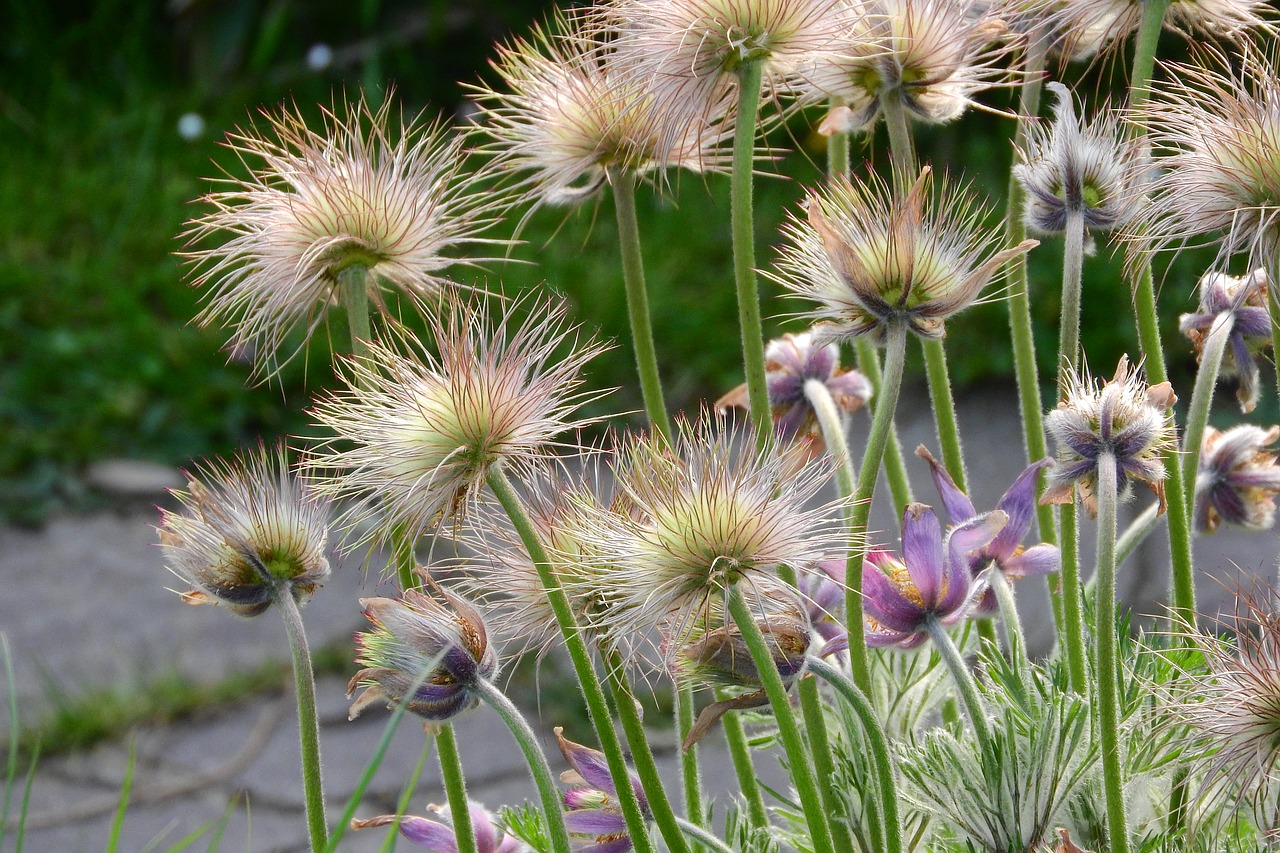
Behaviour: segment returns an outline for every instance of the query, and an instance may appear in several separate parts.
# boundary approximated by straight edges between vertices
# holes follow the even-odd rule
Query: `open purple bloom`
[[[972,576],[976,578],[989,568],[1000,572],[1009,579],[1059,572],[1061,566],[1061,555],[1057,546],[1041,543],[1025,550],[1021,543],[1033,524],[1036,501],[1036,473],[1053,463],[1051,458],[1044,458],[1026,467],[997,503],[996,509],[1005,513],[1008,520],[1002,530],[986,545],[970,553],[966,559]],[[922,444],[915,453],[930,465],[933,480],[952,524],[959,525],[979,515],[967,495],[958,488],[941,463]],[[993,590],[985,589],[975,604],[971,616],[982,617],[994,615],[999,609]]]
[[[399,821],[399,834],[418,847],[434,853],[458,853],[458,846],[455,830],[451,825],[419,816],[400,816]],[[519,853],[527,848],[496,825],[491,816],[482,806],[470,804],[469,813],[478,853]],[[396,821],[397,815],[381,815],[373,818],[352,821],[351,827],[356,830],[390,825]],[[448,811],[446,807],[431,807],[442,814]]]
[[[562,734],[563,729],[557,726],[555,732],[562,754],[572,769],[563,777],[575,786],[564,793],[564,803],[568,810],[564,816],[566,829],[572,835],[591,839],[585,845],[575,846],[577,853],[626,853],[634,848],[617,800],[617,790],[607,764],[607,759],[602,752],[565,739]],[[647,817],[649,813],[648,803],[638,776],[630,773],[630,781],[642,811]]]
[[[974,577],[969,567],[970,554],[991,544],[1006,525],[1008,517],[1002,509],[973,517],[944,531],[934,511],[923,504],[913,503],[907,506],[903,516],[902,558],[878,550],[868,552],[863,580],[866,643],[871,646],[895,646],[906,649],[918,646],[927,639],[930,622],[953,623],[967,615],[974,598],[982,589],[982,579]]]
[[[1199,282],[1200,298],[1198,311],[1180,316],[1180,329],[1192,342],[1198,358],[1202,353],[1205,340],[1220,315],[1232,314],[1232,327],[1228,335],[1228,346],[1222,366],[1225,374],[1238,376],[1239,385],[1237,395],[1242,411],[1251,413],[1257,405],[1259,390],[1258,352],[1271,344],[1270,319],[1267,306],[1267,277],[1264,270],[1258,269],[1246,276],[1237,277],[1215,272],[1206,273]]]

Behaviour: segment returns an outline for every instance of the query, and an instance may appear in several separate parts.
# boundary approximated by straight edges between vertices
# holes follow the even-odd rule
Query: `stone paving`
[[[163,567],[154,531],[155,511],[129,499],[120,512],[54,520],[40,531],[0,529],[0,628],[13,652],[23,720],[31,722],[48,715],[57,694],[108,686],[142,689],[160,673],[175,672],[212,682],[245,668],[288,659],[283,628],[277,618],[238,619],[218,608],[184,606],[168,588],[179,584]],[[122,851],[164,850],[228,812],[221,850],[290,851],[306,849],[295,716],[288,695],[273,695],[170,725],[138,729],[128,739],[137,751],[134,796],[123,826]],[[128,760],[129,743],[108,743],[89,752],[42,761],[34,779],[26,850],[66,853],[103,850]],[[962,400],[959,413],[975,506],[991,507],[1022,466],[1020,430],[1007,388]],[[335,819],[382,733],[387,716],[372,710],[355,722],[347,722],[344,678],[326,677],[318,685],[330,818]],[[474,798],[493,807],[533,797],[532,784],[508,733],[496,717],[481,708],[459,720],[457,731]],[[1202,610],[1213,613],[1230,600],[1220,582],[1253,575],[1272,580],[1278,541],[1273,534],[1220,533],[1197,542]],[[379,591],[375,572],[366,578],[358,559],[336,560],[332,579],[302,611],[314,646],[347,641],[363,622],[356,599]],[[404,721],[358,815],[367,816],[391,809],[429,740],[413,720]],[[1121,594],[1137,613],[1156,614],[1167,583],[1162,533],[1151,537],[1120,573]],[[906,392],[900,426],[918,500],[935,501],[923,464],[909,454],[921,440],[934,444],[923,388]],[[1043,582],[1030,579],[1019,584],[1020,602],[1034,648],[1044,651],[1052,633]],[[712,791],[729,792],[733,778],[720,740],[712,739],[704,750],[707,782]],[[414,811],[444,799],[434,756],[429,755],[411,805]],[[380,850],[382,830],[347,835],[342,850]],[[669,773],[674,767],[674,744],[668,731],[654,735]],[[896,526],[887,508],[878,504],[872,525],[882,530]],[[781,780],[774,758],[762,756],[761,774],[776,784]],[[542,719],[530,708],[537,729],[549,740],[554,720]],[[855,420],[852,445],[860,448],[866,420]],[[1087,522],[1080,553],[1092,554]],[[206,850],[209,842],[201,839],[189,849]]]

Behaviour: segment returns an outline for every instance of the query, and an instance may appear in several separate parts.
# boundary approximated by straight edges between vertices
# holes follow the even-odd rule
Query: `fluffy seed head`
[[[1197,312],[1181,315],[1180,330],[1191,340],[1198,359],[1202,354],[1206,339],[1216,323],[1230,322],[1231,326],[1222,365],[1223,375],[1239,377],[1237,398],[1244,413],[1252,412],[1256,406],[1259,394],[1259,370],[1257,359],[1262,351],[1272,345],[1270,316],[1268,308],[1268,281],[1265,271],[1258,269],[1246,276],[1236,277],[1216,272],[1206,273],[1199,282],[1200,300]]]
[[[867,131],[879,117],[884,98],[899,98],[909,114],[929,123],[946,123],[959,117],[970,105],[975,94],[994,86],[1007,85],[1010,77],[1003,61],[1011,46],[1001,40],[1005,28],[999,4],[964,0],[862,0],[851,4],[852,30],[832,49],[822,54],[805,77],[804,88],[836,102],[836,106],[820,127],[824,134]]]
[[[777,280],[800,297],[817,301],[822,306],[805,315],[824,322],[815,329],[820,340],[844,339],[871,332],[882,333],[890,323],[902,323],[923,337],[940,338],[945,335],[944,320],[973,303],[1009,258],[1025,253],[1039,243],[1030,239],[1011,249],[997,249],[1004,242],[998,232],[983,225],[985,212],[967,191],[951,187],[945,179],[933,193],[931,171],[927,166],[906,193],[896,193],[882,180],[841,179],[808,194],[806,219],[793,216],[783,231],[789,242],[782,250]]]
[[[1059,50],[1066,58],[1083,59],[1100,50],[1120,50],[1129,36],[1137,32],[1141,24],[1144,0],[1061,0],[1051,16]],[[1164,17],[1165,27],[1183,34],[1197,42],[1206,37],[1243,41],[1254,29],[1268,35],[1274,32],[1275,9],[1265,0],[1172,0]]]
[[[1280,267],[1280,78],[1274,54],[1266,58],[1255,48],[1245,48],[1239,72],[1233,72],[1226,56],[1209,53],[1205,65],[1168,64],[1168,82],[1156,90],[1140,119],[1149,127],[1151,142],[1160,159],[1161,171],[1151,184],[1152,200],[1137,220],[1132,237],[1138,249],[1160,251],[1186,245],[1219,244],[1219,267],[1225,269],[1232,254],[1244,253],[1249,269],[1262,268],[1274,279]]]
[[[363,100],[324,112],[322,130],[313,132],[295,110],[265,113],[266,127],[231,134],[228,144],[247,166],[248,176],[223,178],[224,188],[202,198],[214,210],[190,221],[184,235],[190,247],[214,238],[221,242],[208,248],[193,248],[184,255],[193,267],[193,286],[207,288],[207,303],[196,322],[232,327],[231,348],[254,353],[259,368],[269,368],[281,361],[281,349],[291,331],[300,327],[308,338],[339,298],[339,273],[356,267],[368,270],[367,295],[381,309],[384,289],[399,291],[417,302],[436,293],[447,283],[442,271],[456,260],[451,256],[458,247],[486,242],[477,235],[493,221],[493,196],[474,190],[476,173],[462,168],[462,139],[450,136],[442,125],[413,121],[394,128],[389,101],[375,111]]]
[[[371,631],[356,633],[357,663],[364,667],[349,681],[348,696],[361,687],[366,688],[350,707],[351,720],[372,704],[383,701],[392,709],[408,696],[406,709],[432,722],[443,723],[480,703],[475,686],[479,679],[490,680],[497,674],[498,660],[488,641],[485,623],[467,601],[431,583],[426,592],[408,588],[399,599],[379,598],[360,599],[365,615],[373,626]],[[415,689],[414,684],[426,673],[426,677]]]
[[[196,588],[181,595],[190,604],[221,603],[238,615],[253,616],[265,611],[285,589],[300,602],[310,596],[329,574],[330,567],[326,556],[329,508],[289,473],[282,446],[271,452],[263,447],[227,462],[212,460],[188,477],[187,490],[173,493],[184,506],[181,512],[164,512],[159,530],[160,542],[169,569]]]
[[[578,329],[565,323],[566,306],[558,301],[514,301],[495,317],[481,303],[452,301],[429,320],[439,355],[404,340],[397,346],[371,343],[367,356],[345,361],[344,387],[318,402],[313,416],[336,435],[306,461],[319,492],[360,501],[343,519],[349,529],[381,516],[381,526],[357,539],[385,541],[390,529],[401,525],[413,539],[444,518],[456,519],[478,492],[492,466],[500,464],[519,470],[543,458],[556,436],[593,420],[574,416],[579,406],[602,395],[581,390],[580,368],[603,348],[593,341],[578,341]],[[528,307],[528,320],[517,320],[516,311]]]
[[[726,170],[731,160],[721,143],[733,133],[724,119],[728,101],[694,112],[677,112],[661,109],[651,78],[623,69],[612,47],[600,34],[573,25],[561,14],[548,29],[537,29],[529,39],[518,39],[500,50],[495,66],[506,91],[476,89],[484,129],[495,139],[487,148],[496,154],[499,167],[511,173],[530,173],[520,181],[546,203],[572,203],[592,194],[607,181],[607,169],[616,168],[637,174],[679,168],[700,172]]]
[[[1134,480],[1144,482],[1159,496],[1163,510],[1163,483],[1166,473],[1163,457],[1175,444],[1173,428],[1165,414],[1176,400],[1168,382],[1148,388],[1136,370],[1130,368],[1127,357],[1122,357],[1113,378],[1099,386],[1090,376],[1070,372],[1068,396],[1044,418],[1046,430],[1054,439],[1058,450],[1057,465],[1049,470],[1041,503],[1064,503],[1072,500],[1073,490],[1078,490],[1088,512],[1096,516],[1097,506],[1096,494],[1099,457],[1105,453],[1113,454],[1117,468],[1117,482],[1122,496]]]
[[[1064,232],[1069,212],[1082,214],[1087,230],[1109,231],[1126,223],[1133,211],[1135,190],[1139,184],[1138,149],[1123,139],[1118,115],[1105,108],[1088,124],[1082,124],[1075,112],[1071,94],[1061,83],[1052,82],[1046,85],[1058,98],[1055,108],[1055,119],[1051,126],[1033,125],[1027,136],[1026,148],[1019,150],[1014,172],[1028,195],[1024,215],[1028,228],[1045,233]]]
[[[1240,425],[1223,432],[1207,427],[1201,450],[1195,490],[1194,519],[1197,529],[1203,532],[1213,532],[1221,522],[1254,530],[1268,530],[1274,523],[1276,510],[1275,499],[1280,492],[1280,466],[1276,450],[1270,447],[1280,438],[1280,427],[1275,426],[1265,429],[1251,425]]]

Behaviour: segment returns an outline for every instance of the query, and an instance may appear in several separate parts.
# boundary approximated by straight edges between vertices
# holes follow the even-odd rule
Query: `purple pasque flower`
[[[1002,509],[975,516],[944,531],[934,511],[924,504],[910,503],[903,514],[902,558],[876,549],[866,555],[863,583],[866,643],[871,646],[895,646],[905,649],[917,647],[928,639],[930,622],[954,623],[967,615],[975,598],[983,589],[983,577],[975,578],[969,568],[970,554],[989,545],[1007,524],[1009,518]]]
[[[812,631],[816,638],[814,644],[818,656],[826,656],[847,647],[847,631],[838,616],[844,604],[847,560],[843,559],[818,561],[813,567],[798,573],[798,588],[807,610]]]
[[[1277,450],[1271,447],[1280,437],[1280,427],[1274,426],[1267,429],[1243,423],[1223,432],[1207,426],[1204,435],[1195,486],[1193,522],[1197,531],[1213,533],[1221,522],[1254,530],[1266,530],[1274,524],[1276,512],[1275,497],[1280,494],[1280,467]]]
[[[1238,375],[1237,398],[1244,413],[1252,412],[1256,406],[1259,392],[1259,368],[1257,362],[1258,353],[1272,343],[1270,320],[1267,304],[1268,284],[1266,272],[1260,268],[1245,276],[1237,277],[1215,272],[1206,273],[1199,281],[1200,301],[1196,312],[1181,315],[1180,329],[1192,342],[1198,359],[1202,354],[1203,347],[1211,329],[1220,315],[1232,314],[1232,327],[1228,335],[1228,347],[1222,365],[1224,373]]]
[[[459,848],[454,827],[448,824],[422,817],[409,815],[381,815],[371,818],[351,821],[351,829],[356,830],[390,825],[399,819],[399,834],[418,847],[434,853],[458,853]],[[491,816],[482,806],[472,803],[469,807],[469,814],[478,853],[520,853],[528,848],[496,825]],[[431,806],[434,812],[443,815],[447,814],[447,807]]]
[[[970,553],[967,558],[971,574],[976,578],[989,568],[1000,572],[1008,579],[1055,573],[1061,569],[1061,555],[1057,546],[1043,543],[1024,549],[1021,542],[1031,528],[1036,506],[1036,473],[1054,462],[1047,457],[1026,467],[1000,499],[995,508],[1008,516],[1005,526],[988,544]],[[933,480],[952,525],[957,525],[979,516],[968,496],[958,488],[942,464],[921,444],[915,453],[930,465]],[[980,617],[992,616],[999,610],[993,589],[985,589],[975,604],[971,616]]]
[[[584,836],[591,839],[587,844],[574,847],[578,853],[626,853],[634,847],[617,799],[617,790],[607,764],[607,759],[602,752],[563,738],[561,726],[554,729],[562,755],[572,769],[561,777],[575,786],[564,792],[564,804],[568,810],[564,816],[566,829],[572,836]],[[641,810],[647,818],[650,814],[648,803],[638,776],[632,772],[629,777]]]

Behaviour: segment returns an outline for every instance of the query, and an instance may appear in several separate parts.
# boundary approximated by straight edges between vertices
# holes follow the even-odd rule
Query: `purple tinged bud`
[[[1275,426],[1265,429],[1251,425],[1240,425],[1224,432],[1208,427],[1203,440],[1195,489],[1194,520],[1197,530],[1204,532],[1214,532],[1221,523],[1257,530],[1269,529],[1274,523],[1276,509],[1275,498],[1280,492],[1280,466],[1277,462],[1277,451],[1271,447],[1280,437],[1280,427]]]
[[[1232,325],[1222,365],[1223,375],[1237,375],[1239,383],[1237,398],[1243,412],[1252,412],[1256,406],[1259,392],[1259,377],[1258,356],[1272,343],[1270,321],[1267,305],[1268,279],[1264,270],[1258,269],[1248,275],[1237,277],[1215,272],[1206,273],[1199,281],[1200,303],[1197,312],[1182,315],[1179,328],[1192,342],[1197,359],[1201,359],[1207,334],[1222,315],[1230,315]]]

